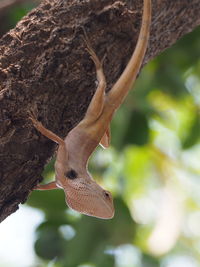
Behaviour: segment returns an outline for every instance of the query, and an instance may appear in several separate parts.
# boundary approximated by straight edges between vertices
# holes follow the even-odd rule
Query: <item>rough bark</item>
[[[108,83],[108,90],[117,79],[128,61],[136,43],[140,26],[142,10],[142,0],[122,0],[118,1],[112,0],[47,0],[31,12],[19,22],[15,29],[4,35],[0,42],[0,174],[0,217],[1,221],[17,209],[19,203],[24,203],[33,187],[42,180],[41,173],[45,165],[55,152],[56,146],[53,142],[42,136],[34,129],[28,117],[28,111],[33,110],[46,127],[63,137],[82,119],[95,89],[95,68],[85,49],[85,45],[82,39],[83,33],[82,27],[84,27],[89,36],[93,47],[101,59],[106,54],[106,58],[104,62],[104,68]],[[153,14],[150,43],[144,62],[145,63],[176,42],[179,38],[193,29],[200,24],[200,0],[153,0]]]

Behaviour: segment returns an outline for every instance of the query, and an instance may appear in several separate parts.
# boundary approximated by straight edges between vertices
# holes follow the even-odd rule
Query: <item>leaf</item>
[[[182,145],[183,149],[187,149],[191,147],[197,143],[200,138],[200,121],[199,114],[197,113],[192,124],[190,129],[182,143]]]
[[[47,222],[42,224],[43,227],[40,226],[37,231],[38,233],[38,237],[35,243],[35,250],[38,256],[42,258],[51,260],[55,258],[55,257],[60,258],[64,256],[64,253],[65,241],[61,234],[60,234],[56,225],[54,226]]]
[[[134,144],[142,146],[143,145],[147,144],[149,140],[149,132],[148,121],[146,116],[143,112],[139,111],[136,111],[132,112],[127,129],[125,131],[123,139],[123,144]]]

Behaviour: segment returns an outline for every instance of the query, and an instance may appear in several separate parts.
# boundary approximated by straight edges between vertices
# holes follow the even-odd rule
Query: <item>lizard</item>
[[[69,207],[83,214],[103,219],[109,219],[113,217],[115,212],[111,193],[97,184],[88,171],[87,167],[89,158],[99,143],[105,148],[109,146],[111,137],[110,130],[110,123],[115,112],[119,107],[128,93],[136,79],[145,55],[149,38],[151,19],[151,0],[144,0],[143,5],[143,11],[141,27],[136,47],[126,67],[119,78],[109,92],[105,94],[106,82],[103,70],[103,61],[100,61],[90,44],[88,39],[85,37],[86,48],[95,66],[98,85],[84,117],[67,135],[64,140],[51,131],[46,128],[32,115],[30,117],[34,126],[40,133],[58,144],[58,148],[55,165],[55,181],[43,185],[39,184],[35,189],[44,190],[60,188],[64,189],[66,202]]]

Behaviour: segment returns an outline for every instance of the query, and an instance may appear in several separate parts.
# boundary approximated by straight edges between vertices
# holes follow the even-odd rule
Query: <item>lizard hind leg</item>
[[[110,125],[109,125],[101,140],[99,144],[104,148],[105,148],[105,149],[109,147],[110,143],[111,136],[110,129]]]
[[[98,118],[101,114],[104,106],[105,96],[106,81],[105,76],[103,70],[102,63],[103,65],[103,59],[101,62],[98,57],[91,46],[91,45],[87,36],[85,32],[85,36],[84,40],[86,44],[88,53],[89,53],[91,58],[95,65],[96,70],[96,74],[98,82],[98,86],[94,95],[90,103],[85,116],[84,120],[90,123],[97,120]]]

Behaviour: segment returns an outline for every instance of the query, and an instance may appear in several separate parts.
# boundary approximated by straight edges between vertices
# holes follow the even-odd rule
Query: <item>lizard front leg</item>
[[[35,187],[34,190],[47,190],[58,189],[59,188],[56,183],[56,181],[51,182],[46,184],[40,184]]]
[[[58,136],[51,131],[47,129],[38,121],[32,116],[29,117],[33,123],[34,127],[42,134],[51,140],[59,144],[59,146],[65,147],[63,146],[65,145],[64,140],[63,140]],[[40,184],[35,187],[34,190],[50,190],[59,188],[56,183],[56,181],[54,181],[47,184]]]

